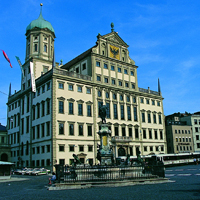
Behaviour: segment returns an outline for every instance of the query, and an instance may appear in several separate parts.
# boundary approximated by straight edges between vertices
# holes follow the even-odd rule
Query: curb
[[[9,179],[2,179],[1,178],[0,183],[5,182],[9,182],[18,181],[22,181],[31,180],[28,178],[13,178]]]
[[[148,179],[150,180],[144,179],[136,180],[124,181],[106,182],[90,182],[72,183],[57,183],[51,186],[47,187],[48,190],[60,190],[77,189],[82,189],[96,187],[118,187],[129,186],[136,185],[153,184],[157,184],[173,182],[174,181],[171,181],[167,178],[161,178],[157,179]]]

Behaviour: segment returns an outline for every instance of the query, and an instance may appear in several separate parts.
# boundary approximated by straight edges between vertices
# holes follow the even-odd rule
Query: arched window
[[[47,45],[45,43],[44,48],[44,52],[47,52]]]

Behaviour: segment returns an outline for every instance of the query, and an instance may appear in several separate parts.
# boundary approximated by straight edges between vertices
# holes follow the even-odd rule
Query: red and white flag
[[[4,50],[2,50],[4,56],[6,60],[10,63],[10,67],[12,68],[12,66],[10,60]]]

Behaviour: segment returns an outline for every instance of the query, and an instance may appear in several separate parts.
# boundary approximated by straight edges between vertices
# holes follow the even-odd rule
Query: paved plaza
[[[97,187],[85,189],[68,190],[52,191],[47,190],[48,183],[48,179],[51,175],[37,176],[19,176],[15,175],[11,178],[15,180],[13,181],[0,182],[1,193],[0,194],[0,200],[6,200],[27,199],[25,200],[34,199],[40,200],[49,199],[60,199],[58,200],[67,199],[73,200],[84,199],[84,200],[89,199],[95,200],[96,199],[106,200],[111,199],[129,200],[135,199],[140,200],[153,200],[157,199],[168,200],[170,199],[183,200],[200,199],[200,165],[190,165],[188,166],[182,166],[170,168],[166,168],[166,177],[170,178],[172,182],[159,184],[146,184],[144,183],[139,185],[120,187]]]

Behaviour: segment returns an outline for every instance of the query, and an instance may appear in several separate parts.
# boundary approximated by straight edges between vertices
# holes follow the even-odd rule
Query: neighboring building
[[[11,158],[10,151],[11,153],[10,149],[10,145],[8,143],[8,136],[7,132],[6,127],[0,124],[0,161],[8,161],[12,160],[9,158]]]
[[[99,138],[97,133],[101,124],[101,120],[99,116],[99,107],[103,104],[107,106],[107,122],[112,132],[111,142],[115,156],[136,155],[136,148],[140,149],[142,155],[146,155],[152,153],[166,153],[166,144],[165,129],[163,107],[163,98],[158,83],[158,93],[149,89],[143,89],[138,87],[137,74],[137,67],[134,62],[129,56],[128,46],[114,30],[112,24],[112,32],[105,35],[98,35],[96,45],[64,65],[52,67],[53,58],[55,33],[51,24],[43,19],[41,12],[39,18],[31,22],[26,31],[26,52],[25,63],[23,64],[24,74],[21,84],[21,90],[9,97],[8,102],[8,129],[9,139],[12,149],[12,162],[16,162],[17,165],[28,166],[38,166],[52,167],[55,163],[66,164],[71,164],[73,158],[72,154],[77,154],[83,163],[96,163],[97,148],[100,143]],[[34,71],[37,89],[36,93],[31,92],[30,60],[34,65]]]
[[[191,125],[186,122],[187,121],[183,119],[180,113],[174,113],[174,114],[166,116],[165,119],[166,127],[167,147],[167,153],[177,153],[190,152],[194,152],[193,137]]]
[[[194,148],[194,152],[200,152],[200,112],[196,112],[196,113],[188,115],[189,116],[185,116],[181,118],[181,121],[186,121],[188,125],[192,126],[191,127],[191,129],[193,133]]]

